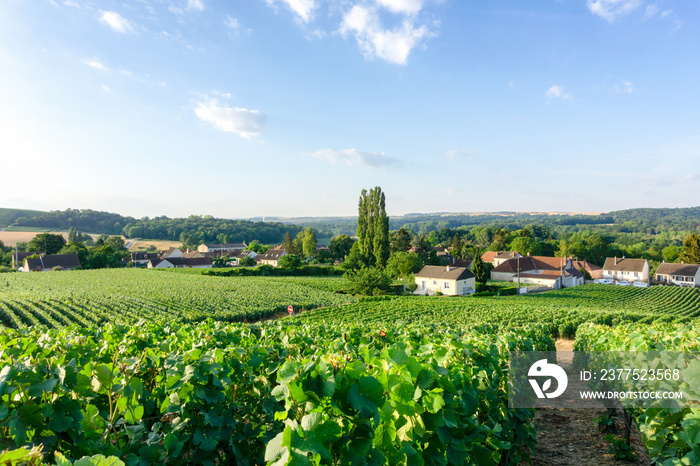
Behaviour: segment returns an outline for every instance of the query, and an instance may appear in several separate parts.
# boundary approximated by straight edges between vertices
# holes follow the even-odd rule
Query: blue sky
[[[697,205],[700,192],[700,2],[664,0],[534,0],[477,2],[450,0],[249,0],[233,2],[206,0],[85,1],[81,0],[3,0],[0,4],[0,164],[4,182],[0,206],[42,209],[89,208],[137,216],[208,214],[222,217],[355,215],[360,189],[382,186],[391,216],[414,212],[541,211],[605,211],[635,207],[680,207]]]

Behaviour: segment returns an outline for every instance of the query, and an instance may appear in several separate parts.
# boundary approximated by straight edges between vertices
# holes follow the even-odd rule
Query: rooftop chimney
[[[450,265],[447,265],[446,267],[446,271],[449,272],[450,270]]]
[[[614,257],[614,265],[617,265],[617,257]]]

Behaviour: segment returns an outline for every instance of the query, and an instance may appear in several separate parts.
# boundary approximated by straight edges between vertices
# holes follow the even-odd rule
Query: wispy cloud
[[[204,4],[202,0],[188,0],[187,3],[187,8],[190,10],[203,11],[205,7],[204,8]]]
[[[603,18],[612,23],[620,17],[628,14],[642,5],[642,0],[587,0],[587,5],[590,12]]]
[[[377,0],[377,3],[382,6],[395,13],[413,14],[417,13],[421,10],[423,6],[424,0]]]
[[[461,158],[468,157],[473,155],[473,151],[468,149],[456,150],[452,149],[454,150],[449,150],[445,151],[445,153],[449,160],[452,161],[456,159]]]
[[[565,91],[565,87],[557,85],[553,85],[546,91],[545,95],[549,98],[553,98],[570,99],[571,95]]]
[[[123,33],[131,32],[134,28],[133,24],[128,20],[123,17],[119,14],[115,12],[111,11],[101,11],[100,22],[109,26],[112,30]]]
[[[240,25],[237,19],[230,16],[227,16],[225,22],[224,20],[224,25],[233,30],[238,30],[240,26]]]
[[[621,84],[619,84],[615,85],[612,89],[613,92],[620,93],[633,93],[634,91],[634,86],[632,82],[626,81],[623,80]]]
[[[197,117],[201,120],[211,124],[216,128],[222,131],[236,133],[245,138],[255,137],[260,135],[264,129],[267,119],[266,115],[257,110],[249,110],[244,108],[221,106],[216,99],[207,99],[197,103],[194,111]]]
[[[111,93],[112,91],[112,89],[107,86],[103,84],[102,83],[101,88],[102,90],[107,93]]]
[[[280,2],[286,5],[288,9],[294,12],[303,23],[308,23],[312,19],[314,11],[317,7],[315,0],[265,0],[268,5],[273,6]]]
[[[363,166],[375,168],[401,165],[401,160],[388,156],[383,153],[360,151],[353,149],[336,150],[328,149],[323,149],[310,154],[312,157],[323,158],[333,163],[343,163],[348,166]]]
[[[95,59],[87,60],[88,59],[84,60],[83,59],[83,63],[93,68],[103,71],[109,71],[109,68],[102,64],[99,60]]]
[[[660,10],[658,4],[654,3],[647,6],[645,10],[645,15],[644,15],[646,19],[652,18],[658,14]]]
[[[406,64],[408,56],[413,48],[424,38],[433,35],[426,26],[415,27],[411,19],[405,17],[400,26],[390,30],[383,28],[376,9],[355,4],[344,16],[339,30],[343,35],[354,33],[356,39],[366,58],[370,59],[377,57],[391,63],[400,64]]]

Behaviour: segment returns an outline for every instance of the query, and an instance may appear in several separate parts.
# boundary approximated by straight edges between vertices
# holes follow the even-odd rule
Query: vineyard
[[[535,439],[531,420],[534,410],[506,410],[507,350],[553,350],[554,342],[542,327],[529,326],[514,332],[483,332],[461,328],[438,333],[428,324],[397,329],[295,323],[225,324],[211,321],[174,326],[151,324],[134,327],[108,325],[100,329],[43,330],[36,328],[0,332],[0,365],[0,432],[6,448],[43,444],[47,462],[95,455],[116,456],[128,464],[284,464],[516,464],[525,458]]]
[[[700,314],[700,295],[697,290],[674,287],[657,287],[645,289],[602,285],[589,285],[529,296],[456,298],[434,297],[395,297],[362,298],[359,302],[332,309],[324,309],[302,315],[302,319],[309,321],[374,323],[379,322],[409,323],[426,321],[438,321],[446,327],[462,324],[492,323],[504,328],[515,328],[528,323],[537,323],[547,326],[554,336],[573,338],[579,325],[586,323],[597,323],[610,326],[626,322],[684,322],[692,320]]]
[[[192,273],[176,273],[168,271],[129,269],[78,271],[68,273],[8,274],[0,279],[0,323],[13,329],[36,325],[58,328],[72,325],[97,326],[108,323],[131,324],[141,320],[158,322],[177,321],[183,322],[200,321],[209,318],[229,322],[259,319],[285,311],[289,304],[297,310],[339,305],[356,301],[355,297],[334,293],[347,285],[342,278],[329,277],[320,279],[305,277],[210,277]]]
[[[649,454],[654,464],[672,465],[700,465],[700,407],[685,407],[681,409],[639,408],[630,409],[642,435]],[[580,351],[661,351],[700,352],[700,328],[697,324],[683,325],[664,324],[642,325],[634,324],[620,326],[612,329],[588,323],[579,329],[574,349]],[[689,388],[697,396],[700,389],[700,367],[687,367],[684,375],[694,382]]]
[[[554,336],[576,337],[577,350],[678,349],[699,350],[698,317],[700,298],[696,290],[671,287],[640,288],[591,285],[534,295],[498,297],[437,297],[387,296],[358,298],[336,292],[348,287],[341,277],[217,277],[188,272],[125,269],[63,273],[8,274],[0,278],[0,317],[6,328],[0,334],[0,450],[43,445],[36,464],[69,464],[84,457],[94,457],[81,464],[102,464],[96,455],[112,456],[111,465],[212,464],[516,464],[527,460],[535,441],[533,410],[507,409],[508,350],[554,350]],[[700,419],[699,411],[687,409],[680,413],[634,412],[651,453],[663,461],[678,457],[687,464],[697,464],[700,445],[684,433]],[[292,304],[299,317],[269,320]]]

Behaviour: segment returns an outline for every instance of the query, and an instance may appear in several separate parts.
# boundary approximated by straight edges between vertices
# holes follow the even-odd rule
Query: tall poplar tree
[[[368,191],[363,189],[358,204],[358,220],[357,235],[359,239],[358,244],[360,251],[369,262],[381,267],[385,266],[390,253],[389,240],[389,225],[388,218],[385,207],[385,196],[380,187],[376,187]]]

